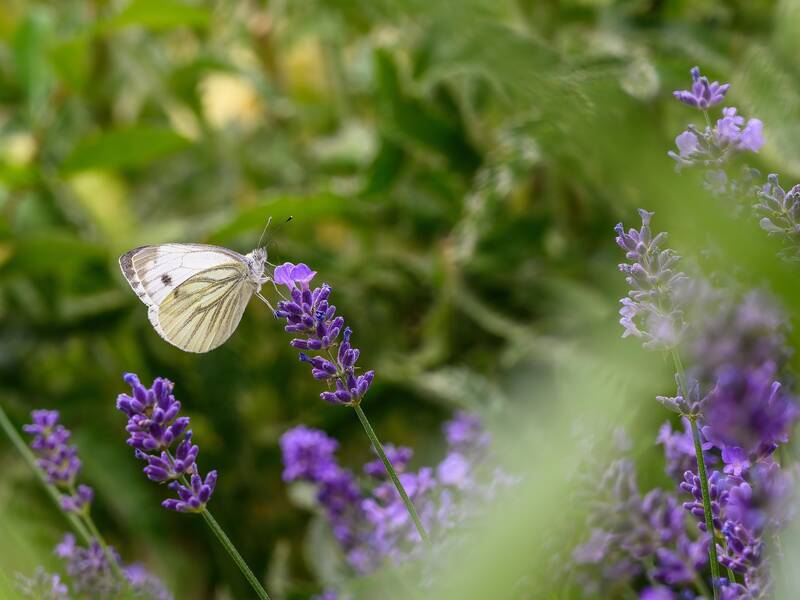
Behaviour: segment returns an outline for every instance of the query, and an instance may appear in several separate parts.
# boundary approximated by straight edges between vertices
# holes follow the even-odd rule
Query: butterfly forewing
[[[134,249],[120,258],[121,269],[133,289],[148,307],[148,316],[155,329],[166,340],[187,352],[206,352],[224,343],[234,331],[255,288],[244,256],[221,247],[196,244],[165,244]]]

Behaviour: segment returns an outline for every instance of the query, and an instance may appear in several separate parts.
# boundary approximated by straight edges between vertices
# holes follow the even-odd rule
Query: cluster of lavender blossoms
[[[168,485],[179,497],[165,500],[161,503],[165,508],[179,512],[202,512],[209,501],[216,485],[217,471],[210,471],[203,479],[199,473],[196,462],[199,451],[198,445],[193,444],[189,417],[179,416],[181,404],[172,393],[174,384],[165,378],[156,378],[150,388],[144,387],[136,375],[128,373],[123,379],[131,388],[131,394],[119,394],[116,407],[128,417],[126,429],[129,435],[126,443],[134,449],[136,458],[145,462],[144,472],[151,481]]]
[[[56,546],[55,554],[66,562],[67,577],[63,579],[60,574],[49,573],[42,567],[38,567],[32,577],[18,576],[17,589],[23,597],[39,600],[68,600],[72,597],[110,599],[125,594],[152,600],[172,600],[172,596],[161,581],[139,564],[125,565],[111,546],[104,549],[100,539],[93,538],[87,547],[80,547],[72,534],[66,534],[61,543]],[[59,498],[62,511],[76,515],[85,524],[93,525],[89,513],[94,494],[90,486],[75,484],[81,465],[76,446],[69,444],[72,433],[61,424],[58,410],[36,410],[31,413],[32,423],[22,427],[25,432],[34,436],[30,444],[38,465],[45,475],[47,481],[66,493]]]
[[[693,82],[691,90],[678,90],[672,94],[683,104],[702,110],[706,124],[702,130],[692,125],[676,137],[677,152],[669,150],[668,155],[676,161],[678,168],[698,166],[705,167],[705,187],[716,195],[725,195],[734,201],[734,209],[738,211],[744,203],[749,206],[759,220],[761,228],[771,236],[779,239],[784,247],[780,254],[783,259],[794,261],[800,260],[800,184],[787,190],[780,186],[778,174],[770,174],[763,185],[758,184],[762,174],[745,164],[739,173],[731,173],[730,164],[736,154],[759,151],[764,143],[762,122],[756,118],[746,121],[734,107],[722,108],[722,116],[712,128],[708,111],[722,102],[731,85],[711,82],[700,74],[699,67],[691,69]]]
[[[677,372],[678,391],[675,397],[658,397],[661,403],[683,417],[683,429],[675,431],[669,421],[659,430],[658,441],[664,448],[667,472],[684,498],[679,503],[677,493],[658,490],[641,496],[636,488],[632,462],[617,460],[606,474],[602,488],[610,492],[589,517],[593,535],[573,553],[576,564],[595,568],[582,570],[585,587],[596,592],[631,584],[642,573],[653,583],[639,597],[662,600],[708,595],[706,574],[709,560],[702,549],[713,542],[723,573],[716,585],[720,599],[727,600],[764,598],[771,592],[772,581],[766,547],[779,533],[789,520],[793,480],[774,458],[777,447],[786,443],[799,414],[797,402],[784,383],[788,352],[786,345],[786,315],[761,291],[742,295],[708,292],[709,285],[673,271],[675,254],[658,246],[664,238],[649,231],[652,214],[642,210],[643,229],[625,234],[619,224],[617,241],[632,263],[623,265],[637,310],[633,315],[647,316],[632,324],[623,317],[624,337],[633,333],[651,347],[680,351],[689,360],[687,372]],[[713,535],[709,535],[691,425],[693,420],[699,424],[698,439],[708,471],[708,485]],[[681,322],[683,335],[676,339],[670,327],[664,343],[664,306]],[[660,274],[652,256],[663,256],[668,273]],[[701,535],[694,537],[682,511],[695,521]],[[717,298],[712,311],[705,295]],[[641,543],[655,536],[655,544]]]
[[[76,485],[76,480],[81,468],[81,462],[77,454],[77,448],[70,444],[71,432],[59,423],[60,416],[57,410],[36,410],[31,413],[32,423],[24,426],[23,431],[34,436],[30,446],[36,457],[38,465],[44,473],[48,482],[56,486],[63,493],[60,497],[61,508],[66,512],[76,514],[87,514],[94,496],[93,488],[83,484]]]
[[[275,268],[273,278],[275,284],[286,286],[290,294],[290,299],[280,301],[275,316],[286,321],[285,330],[298,336],[290,342],[293,347],[300,349],[300,360],[309,364],[314,378],[329,383],[330,389],[321,393],[320,397],[329,403],[341,405],[356,405],[360,403],[373,381],[374,370],[357,375],[356,363],[361,352],[350,344],[352,330],[344,325],[344,318],[336,315],[336,307],[328,302],[332,287],[324,283],[311,291],[309,284],[317,273],[301,262],[297,265],[287,262]]]
[[[621,223],[615,227],[617,244],[621,247],[630,263],[621,263],[618,268],[625,274],[630,290],[627,296],[621,300],[620,323],[624,327],[623,338],[632,335],[644,340],[645,348],[668,349],[677,345],[686,327],[679,301],[679,285],[685,278],[684,273],[672,269],[679,258],[671,249],[661,247],[667,236],[663,233],[653,236],[649,224],[654,213],[639,209],[642,222],[641,228],[625,231]]]
[[[754,117],[748,120],[738,114],[738,109],[734,107],[726,107],[722,109],[722,116],[712,125],[708,111],[722,103],[730,85],[711,82],[705,77],[701,75],[698,67],[694,67],[691,71],[693,84],[690,90],[674,91],[675,98],[684,104],[702,111],[706,123],[701,129],[691,123],[675,140],[677,151],[669,151],[668,155],[676,161],[678,167],[702,166],[707,168],[706,177],[706,186],[713,192],[719,194],[742,189],[742,182],[730,179],[725,169],[726,165],[735,154],[743,152],[758,152],[764,143],[762,122]]]
[[[283,477],[286,482],[304,481],[316,486],[316,499],[346,557],[348,564],[359,574],[369,573],[386,563],[397,564],[413,558],[420,552],[419,535],[381,461],[368,461],[363,468],[364,477],[358,478],[354,472],[341,466],[335,457],[338,442],[319,430],[298,426],[286,432],[281,439],[284,468]],[[502,486],[510,482],[510,477],[490,468],[487,461],[487,453],[490,437],[475,416],[459,412],[444,428],[448,449],[446,456],[436,467],[423,467],[415,471],[407,468],[414,452],[409,448],[386,445],[387,455],[418,510],[421,519],[435,543],[442,540],[444,534],[476,512]]]

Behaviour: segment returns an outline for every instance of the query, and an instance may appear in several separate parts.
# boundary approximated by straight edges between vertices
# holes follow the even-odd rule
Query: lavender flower
[[[667,237],[664,232],[653,236],[650,227],[650,221],[654,213],[639,209],[643,225],[639,230],[631,229],[626,233],[621,223],[614,228],[617,233],[616,243],[625,251],[629,263],[621,263],[618,268],[626,275],[626,281],[631,288],[627,297],[621,300],[620,323],[624,327],[623,338],[631,335],[643,339],[645,348],[664,349],[673,348],[679,341],[685,328],[682,311],[678,301],[678,286],[687,276],[673,268],[679,257],[670,249],[662,249],[661,245]]]
[[[796,185],[787,191],[779,185],[778,174],[770,174],[767,182],[758,193],[759,202],[754,205],[756,213],[760,217],[760,225],[768,234],[781,238],[786,247],[782,253],[785,258],[796,260],[800,259],[800,249],[798,249],[798,242],[800,231],[800,185]]]
[[[669,476],[678,482],[682,481],[686,471],[695,471],[697,462],[692,434],[688,418],[682,418],[683,431],[673,431],[671,422],[665,422],[658,431],[657,443],[663,445],[666,464],[666,471]],[[701,445],[706,465],[717,463],[717,457],[709,452],[714,446],[704,438],[701,431]]]
[[[369,573],[385,562],[399,563],[415,557],[420,549],[418,532],[392,482],[388,480],[383,464],[377,461],[369,461],[362,470],[369,478],[358,482],[353,472],[340,466],[335,455],[337,442],[320,431],[298,425],[281,436],[285,481],[304,481],[316,485],[317,499],[351,567],[358,573]],[[408,471],[408,464],[413,453],[410,448],[387,445],[387,457],[399,473],[401,483],[413,501],[426,528],[434,533],[436,541],[470,516],[476,514],[497,491],[498,487],[512,484],[514,480],[501,472],[487,471],[483,466],[487,456],[488,435],[482,428],[479,419],[460,412],[453,420],[446,423],[444,427],[449,442],[447,456],[434,468],[425,466],[417,471]],[[474,453],[474,448],[484,448],[483,453]]]
[[[706,76],[701,76],[699,67],[693,67],[690,72],[693,80],[691,90],[680,90],[673,92],[673,96],[681,102],[690,106],[704,110],[711,108],[721,103],[730,86],[729,84],[720,84],[716,81],[710,83]]]
[[[703,432],[707,439],[719,448],[730,446],[742,448],[748,453],[755,452],[766,455],[772,452],[779,444],[788,441],[788,433],[798,417],[797,406],[793,398],[775,378],[775,366],[769,362],[756,369],[748,370],[732,367],[723,368],[718,376],[717,382],[707,401]]]
[[[286,320],[285,331],[300,335],[290,342],[293,347],[303,350],[300,354],[300,360],[309,363],[313,378],[327,382],[333,388],[320,394],[322,399],[333,404],[356,405],[360,403],[373,381],[375,371],[368,371],[361,375],[356,375],[356,364],[361,351],[352,347],[350,340],[353,331],[348,327],[344,328],[344,318],[336,315],[336,308],[328,301],[332,289],[326,283],[310,291],[309,284],[316,273],[304,264],[293,264],[288,262],[275,268],[273,278],[276,284],[287,286],[291,299],[280,301],[275,316]],[[319,353],[314,356],[307,352]]]
[[[81,467],[81,462],[77,454],[77,447],[68,443],[72,433],[59,423],[59,412],[52,410],[36,410],[31,413],[32,423],[24,426],[23,430],[34,437],[29,445],[37,458],[37,464],[44,472],[49,483],[54,484],[59,490],[69,492],[60,496],[60,504],[64,511],[76,514],[87,514],[94,495],[92,488],[81,484],[75,491],[75,483]]]
[[[73,535],[67,534],[56,547],[55,554],[66,562],[66,568],[72,588],[76,593],[93,598],[114,598],[122,591],[120,582],[114,575],[106,555],[95,540],[87,547],[79,546]],[[150,573],[141,565],[123,565],[118,555],[113,548],[109,548],[110,553],[120,566],[128,586],[126,590],[136,597],[146,598],[152,600],[172,600],[173,596],[166,588],[161,580]]]
[[[17,588],[24,597],[36,600],[69,600],[69,590],[66,584],[62,582],[60,575],[48,573],[44,568],[40,566],[36,570],[33,576],[28,578],[18,574],[17,579]]]
[[[190,418],[179,416],[181,405],[172,393],[174,384],[167,379],[156,378],[150,388],[145,388],[136,375],[128,373],[123,378],[131,387],[132,394],[119,394],[116,408],[128,416],[126,430],[129,435],[127,443],[135,449],[135,457],[146,462],[144,472],[150,480],[161,483],[168,482],[168,486],[179,498],[163,500],[162,507],[180,512],[202,512],[213,494],[217,479],[217,471],[210,471],[203,480],[200,476],[196,462],[200,449],[192,443],[192,431],[188,429]],[[171,455],[171,447],[177,443],[175,454]]]
[[[677,168],[696,166],[706,167],[705,187],[714,194],[730,193],[731,197],[749,196],[753,189],[752,181],[761,174],[745,166],[740,177],[732,179],[725,170],[727,165],[735,154],[743,152],[758,152],[764,144],[762,121],[754,118],[747,120],[739,114],[736,107],[722,108],[722,116],[712,124],[707,110],[720,104],[729,88],[729,84],[710,83],[707,78],[701,75],[698,66],[691,70],[693,82],[691,90],[678,90],[672,93],[682,103],[702,110],[706,123],[701,129],[691,123],[675,140],[677,151],[669,151],[668,155],[676,162]]]

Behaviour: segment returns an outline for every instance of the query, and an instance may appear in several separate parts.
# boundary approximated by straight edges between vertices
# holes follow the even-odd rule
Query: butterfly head
[[[267,252],[266,248],[256,248],[248,254],[245,257],[252,276],[256,281],[263,282],[265,265],[267,260]]]

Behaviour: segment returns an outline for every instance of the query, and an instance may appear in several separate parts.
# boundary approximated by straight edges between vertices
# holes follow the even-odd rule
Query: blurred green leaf
[[[185,149],[190,146],[191,142],[169,129],[149,126],[134,126],[111,131],[86,138],[78,143],[62,164],[62,172],[70,173],[88,169],[108,169],[145,166],[156,160]]]
[[[49,58],[60,79],[76,90],[81,90],[85,85],[89,75],[90,61],[90,37],[83,35],[78,35],[59,41],[50,49]]]
[[[32,118],[37,119],[43,109],[52,84],[52,77],[47,58],[47,46],[49,42],[50,22],[45,12],[38,10],[32,10],[20,24],[13,41],[13,55],[17,78],[25,94],[29,113]]]
[[[100,25],[102,30],[112,30],[132,26],[140,26],[152,29],[168,29],[181,26],[200,27],[208,27],[212,16],[210,11],[203,7],[173,0],[132,0],[121,12]]]

